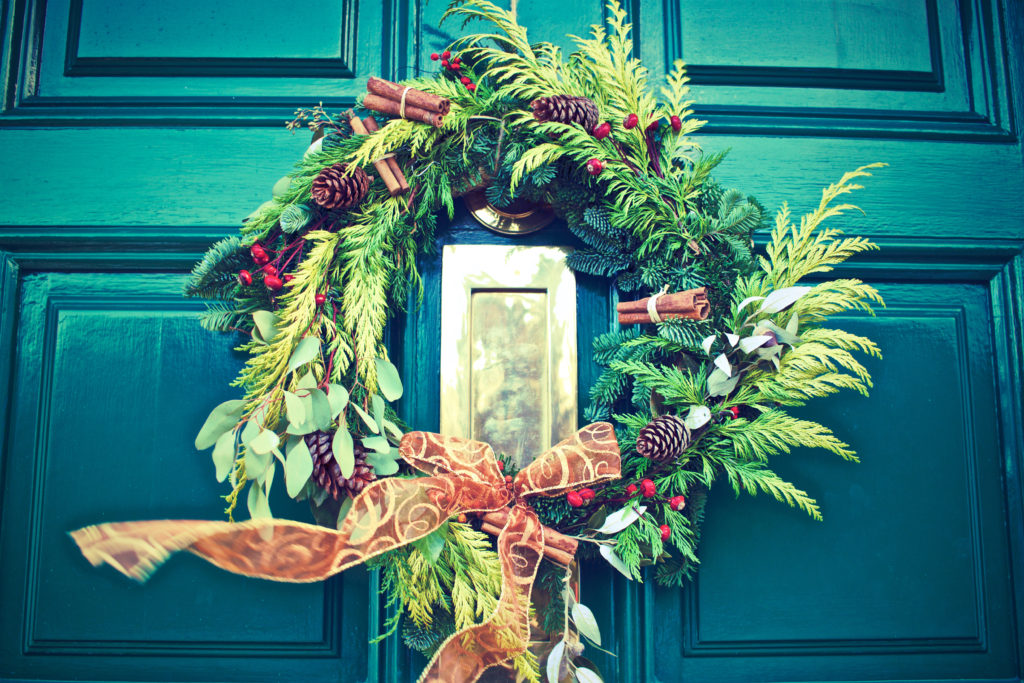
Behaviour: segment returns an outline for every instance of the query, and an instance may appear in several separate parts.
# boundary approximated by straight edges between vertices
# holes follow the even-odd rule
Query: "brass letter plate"
[[[521,467],[577,429],[576,294],[575,278],[564,262],[567,250],[553,247],[470,245],[447,245],[443,249],[442,276],[440,425],[442,433],[482,440]]]

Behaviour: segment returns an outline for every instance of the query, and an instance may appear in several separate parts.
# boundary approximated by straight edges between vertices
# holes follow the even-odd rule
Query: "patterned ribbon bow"
[[[586,426],[539,457],[506,484],[490,446],[477,441],[416,431],[404,435],[398,451],[407,462],[429,476],[414,478],[385,478],[365,488],[356,498],[339,531],[283,519],[264,519],[238,523],[186,520],[170,520],[112,523],[82,528],[70,534],[94,567],[106,562],[129,577],[143,581],[174,552],[187,550],[223,569],[248,576],[287,582],[317,582],[380,554],[427,536],[450,518],[462,513],[496,511],[513,504],[497,542],[502,571],[502,589],[496,610],[487,621],[458,632],[442,644],[419,681],[475,681],[488,668],[521,654],[529,644],[529,596],[545,547],[544,528],[525,499],[533,495],[557,496],[572,488],[620,477],[620,454],[613,427],[605,422]]]

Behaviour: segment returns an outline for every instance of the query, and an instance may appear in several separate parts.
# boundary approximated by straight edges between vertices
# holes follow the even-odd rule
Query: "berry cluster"
[[[431,61],[440,61],[442,67],[451,71],[455,74],[461,73],[462,65],[461,59],[458,55],[453,58],[450,51],[446,50],[439,54],[435,52],[430,55]],[[471,92],[475,91],[477,86],[468,76],[463,75],[459,77],[459,81]]]
[[[655,118],[647,125],[645,136],[651,161],[652,169],[659,177],[663,177],[658,160],[657,144],[653,135],[658,131],[661,125],[661,119]],[[603,140],[609,138],[619,152],[624,163],[635,171],[639,171],[626,159],[618,142],[611,136],[612,130],[611,124],[606,121],[598,124],[592,128],[591,133],[597,140]],[[597,176],[603,171],[605,164],[601,159],[592,158],[586,162],[586,170],[590,175]],[[622,122],[623,129],[628,130],[635,128],[639,125],[640,119],[636,113],[630,113]],[[679,116],[672,115],[669,119],[669,125],[676,134],[682,130],[682,122]]]
[[[301,248],[297,250],[290,245],[279,252],[271,251],[276,257],[272,259],[266,248],[258,243],[254,243],[250,249],[250,255],[257,267],[256,272],[263,275],[263,286],[272,292],[280,291],[285,285],[294,279],[294,274],[281,272],[291,263],[292,259]],[[251,286],[254,282],[254,275],[250,270],[242,269],[237,273],[237,280],[243,286]],[[314,298],[316,305],[321,306],[328,300],[325,293],[317,293]],[[282,266],[282,259],[284,255],[288,257]],[[297,240],[300,244],[303,240]]]

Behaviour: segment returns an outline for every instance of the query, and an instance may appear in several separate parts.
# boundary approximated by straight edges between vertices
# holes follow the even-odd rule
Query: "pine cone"
[[[336,501],[343,492],[353,497],[361,492],[365,486],[376,479],[372,466],[366,463],[366,450],[357,440],[354,444],[354,452],[355,466],[352,476],[346,479],[342,474],[339,465],[334,457],[332,446],[333,433],[321,431],[315,431],[303,437],[313,459],[313,476],[318,485],[330,493]]]
[[[580,124],[588,133],[598,124],[600,115],[597,105],[588,98],[566,95],[553,95],[555,96],[538,98],[531,103],[535,119],[541,122],[552,121],[567,124]]]
[[[323,169],[312,183],[311,194],[316,203],[327,209],[335,209],[348,208],[358,205],[366,195],[371,181],[366,172],[357,167],[351,175],[344,175],[347,167],[346,163],[339,163]]]
[[[680,456],[690,443],[690,431],[682,419],[673,415],[666,415],[657,418],[646,425],[638,434],[636,445],[636,450],[638,454],[657,462],[668,462]]]

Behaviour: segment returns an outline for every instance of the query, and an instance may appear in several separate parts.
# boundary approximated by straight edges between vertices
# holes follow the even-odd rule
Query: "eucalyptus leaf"
[[[684,422],[689,429],[696,430],[709,422],[711,418],[711,410],[706,406],[691,406],[686,417],[684,418]]]
[[[264,341],[271,342],[276,337],[279,332],[277,326],[280,322],[279,318],[271,312],[263,310],[259,310],[252,314],[256,327]]]
[[[354,498],[346,496],[344,501],[340,505],[337,517],[336,526],[337,529],[341,529],[343,522],[352,508],[354,503]]]
[[[765,330],[771,331],[775,336],[778,342],[792,346],[799,344],[801,339],[787,328],[782,327],[769,320],[764,320],[758,323],[758,329],[755,329],[755,334],[763,334]]]
[[[269,467],[268,467],[263,476],[263,486],[265,494],[269,497],[276,471],[276,463],[272,462]]]
[[[304,439],[298,439],[287,451],[285,466],[286,487],[290,498],[297,498],[311,475],[313,470],[312,458]]]
[[[294,393],[287,391],[283,392],[287,416],[289,422],[295,424],[303,424],[306,420],[306,410],[302,399]]]
[[[329,384],[328,387],[327,397],[330,405],[331,417],[333,420],[343,411],[349,400],[349,395],[347,390],[343,387],[337,384]]]
[[[781,289],[772,292],[765,299],[758,312],[763,313],[777,313],[787,308],[812,289],[810,286],[795,286]]]
[[[445,538],[445,533],[442,527],[435,530],[426,536],[413,542],[415,548],[432,564],[436,564],[446,543]]]
[[[591,610],[583,604],[577,602],[572,607],[572,617],[580,633],[589,639],[599,647],[601,644],[601,638],[599,628],[596,620]]]
[[[355,464],[354,455],[354,446],[352,437],[348,430],[343,427],[336,430],[332,443],[332,450],[335,458],[340,468],[342,476],[346,478],[351,477],[354,471]]]
[[[268,429],[264,429],[254,438],[246,444],[249,450],[257,453],[270,455],[271,451],[279,446],[279,436],[273,431]]]
[[[587,667],[576,667],[576,678],[579,683],[603,683],[603,679],[595,672]]]
[[[264,519],[272,517],[267,497],[262,487],[257,484],[257,482],[253,482],[250,488],[247,498],[247,506],[251,519]]]
[[[388,401],[394,401],[400,399],[403,393],[403,386],[397,369],[393,364],[386,360],[379,358],[375,360],[378,382],[378,386],[380,391]]]
[[[718,335],[711,335],[704,338],[701,343],[701,346],[705,353],[709,355],[711,347],[716,339]]]
[[[390,442],[383,436],[375,436],[371,437],[366,437],[362,439],[362,443],[365,447],[378,453],[390,453],[391,447]]]
[[[795,337],[798,335],[799,327],[799,318],[798,313],[794,312],[791,317],[786,326],[786,330]]]
[[[713,361],[715,366],[723,371],[728,376],[732,376],[732,368],[726,355],[724,354],[719,354]]]
[[[288,176],[284,176],[275,183],[272,189],[272,193],[275,198],[280,197],[288,193],[291,187],[292,179]]]
[[[262,428],[255,419],[250,418],[250,419],[246,421],[241,433],[240,440],[243,445],[247,444],[254,440],[259,435],[262,430]]]
[[[215,407],[206,419],[195,440],[195,447],[199,450],[203,450],[214,445],[219,438],[226,432],[234,428],[244,411],[245,401],[240,399],[235,399],[224,402]]]
[[[629,580],[633,580],[633,577],[628,566],[624,562],[618,555],[614,553],[612,547],[605,545],[599,545],[599,551],[602,557],[613,567]]]
[[[757,296],[753,296],[745,299],[740,303],[737,309],[737,313],[742,312],[744,308],[750,304],[756,301],[764,300],[766,297]]]
[[[332,421],[331,408],[329,400],[322,390],[318,389],[312,389],[309,394],[309,398],[311,406],[311,420],[317,430],[326,431],[330,428]]]
[[[735,388],[740,378],[739,374],[729,377],[717,367],[709,376],[707,382],[707,388],[710,396],[726,396]]]
[[[212,453],[212,457],[216,473],[216,481],[223,482],[231,471],[235,457],[235,435],[233,431],[229,431],[220,436],[216,442]]]
[[[546,675],[549,683],[558,683],[560,676],[561,666],[565,651],[565,641],[561,640],[554,646],[548,656],[546,671]]]
[[[263,454],[255,451],[250,448],[246,450],[245,463],[247,476],[251,478],[262,480],[264,474],[272,461],[273,458],[269,450]]]
[[[627,506],[608,515],[601,527],[596,530],[598,533],[609,534],[614,534],[619,532],[636,522],[646,510],[646,506]]]
[[[773,338],[769,335],[756,335],[752,336],[746,337],[740,341],[739,348],[745,353],[750,353],[759,347],[764,345]]]
[[[374,420],[378,427],[377,433],[381,433],[383,430],[383,422],[385,418],[385,403],[383,398],[378,394],[374,394],[371,398],[371,405]]]
[[[380,430],[379,426],[373,418],[355,402],[350,403],[350,405],[357,413],[366,425],[369,430],[375,434],[378,434]]]
[[[365,457],[367,462],[374,470],[375,474],[382,476],[389,476],[399,472],[399,462],[390,454],[385,454],[374,452],[368,452]]]
[[[307,363],[318,357],[320,352],[321,342],[319,338],[315,337],[303,337],[296,346],[288,362],[288,370],[293,371]]]
[[[403,436],[403,433],[397,424],[389,420],[385,419],[383,425],[385,429],[394,440],[400,442]]]

